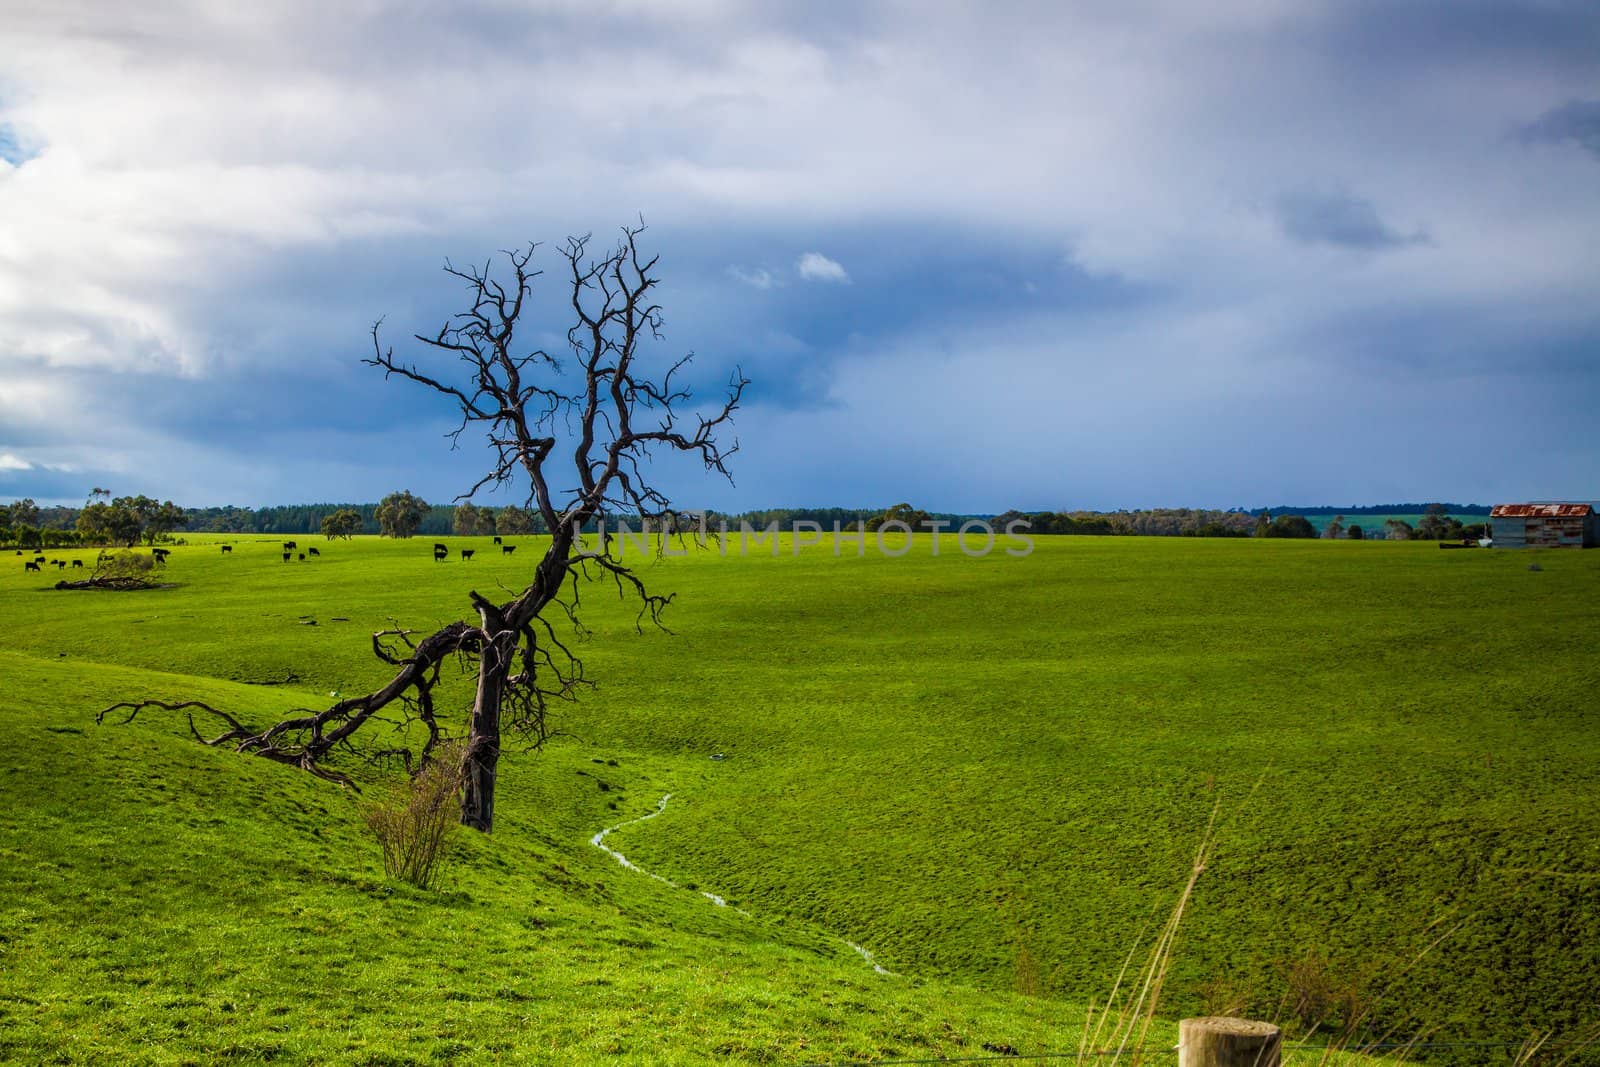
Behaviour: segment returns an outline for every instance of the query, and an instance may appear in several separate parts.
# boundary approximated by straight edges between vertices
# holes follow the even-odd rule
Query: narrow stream
[[[591,837],[590,844],[608,854],[625,868],[646,876],[672,888],[679,889],[685,888],[660,874],[646,870],[631,861],[623,854],[605,843],[607,836],[620,829],[652,819],[664,813],[672,794],[667,792],[657,803],[655,809],[641,816],[626,820],[601,830]],[[892,976],[894,973],[881,966],[867,949],[847,939],[838,939],[858,954],[879,974]],[[748,918],[752,917],[749,912],[737,907],[730,906],[722,896],[700,889],[700,894],[716,906],[726,908]]]

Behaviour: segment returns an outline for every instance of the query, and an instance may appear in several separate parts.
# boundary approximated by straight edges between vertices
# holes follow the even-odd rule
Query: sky
[[[538,264],[574,233],[607,243],[640,218],[660,263],[663,338],[649,359],[695,354],[696,397],[711,401],[736,366],[750,379],[728,483],[683,458],[659,457],[654,475],[680,505],[723,509],[909,503],[936,511],[1600,498],[1600,6],[1589,0],[1092,0],[1053,2],[782,4],[689,0],[141,4],[6,0],[0,24],[0,497],[79,504],[95,486],[198,506],[373,500],[402,487],[441,504],[467,490],[488,465],[481,440],[445,438],[454,423],[439,399],[361,365],[377,319],[400,355],[463,305],[443,262],[487,263],[498,250],[542,241]],[[525,337],[558,352],[569,324],[553,273],[540,280]]]

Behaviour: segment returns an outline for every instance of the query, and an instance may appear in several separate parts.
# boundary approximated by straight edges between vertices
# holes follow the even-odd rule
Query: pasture
[[[1334,1016],[1356,1003],[1379,1031],[1518,1042],[1534,1029],[1572,1032],[1595,1019],[1600,996],[1599,552],[1439,552],[1434,544],[1041,537],[1031,557],[932,555],[924,537],[902,559],[815,546],[795,555],[697,553],[646,565],[645,578],[676,595],[665,632],[634,629],[635,609],[604,584],[585,588],[583,656],[598,689],[563,711],[551,746],[504,762],[500,820],[491,839],[464,835],[464,858],[441,893],[422,893],[385,881],[351,794],[279,766],[195,745],[178,716],[95,727],[94,711],[127,697],[205,698],[256,722],[379,682],[367,635],[397,622],[423,629],[463,616],[467,592],[515,588],[537,559],[537,537],[506,557],[485,538],[449,538],[450,559],[436,563],[429,539],[314,542],[319,557],[282,562],[276,540],[190,535],[167,564],[168,589],[124,593],[51,590],[57,573],[0,572],[0,784],[0,1058],[128,1061],[587,1062],[603,1054],[641,1062],[982,1054],[985,1042],[1035,1052],[1077,1048],[1084,1003],[1103,997],[1127,954],[1169,910],[1213,809],[1219,812],[1218,848],[1184,919],[1162,1015],[1238,1010],[1288,1020],[1296,995],[1324,995]],[[606,841],[680,889],[626,871],[588,843],[595,831],[650,812],[670,792],[667,811]],[[892,975],[876,974],[843,940],[867,947]],[[714,891],[744,913],[715,907],[691,890]]]

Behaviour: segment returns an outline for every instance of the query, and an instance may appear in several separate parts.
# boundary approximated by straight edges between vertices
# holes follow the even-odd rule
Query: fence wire
[[[1017,1062],[1128,1057],[1129,1062],[1138,1063],[1176,1058],[1179,1048],[1174,1047],[1134,1052],[1124,1049],[1053,1051],[1034,1053],[989,1053],[982,1055],[944,1057],[831,1060],[806,1063],[800,1067],[910,1067],[920,1065]],[[1529,1046],[1527,1041],[1461,1040],[1383,1042],[1346,1048],[1300,1042],[1285,1042],[1280,1047],[1284,1055],[1295,1052],[1335,1055],[1378,1056],[1392,1052],[1435,1049],[1524,1050]],[[1580,1049],[1589,1043],[1574,1041],[1551,1041],[1537,1046],[1540,1054],[1568,1049]]]

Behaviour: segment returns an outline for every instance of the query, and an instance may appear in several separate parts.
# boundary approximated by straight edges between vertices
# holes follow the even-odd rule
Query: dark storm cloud
[[[354,15],[287,0],[234,19],[219,7],[17,0],[0,30],[12,75],[1,120],[50,146],[25,166],[0,170],[0,456],[11,456],[0,492],[82,499],[59,475],[197,502],[374,497],[402,485],[444,500],[482,465],[476,441],[448,452],[446,411],[433,397],[362,367],[374,319],[402,354],[461,304],[440,262],[481,262],[499,248],[593,229],[600,245],[642,212],[661,258],[667,335],[652,359],[695,351],[697,395],[713,396],[736,364],[756,380],[740,422],[739,492],[689,478],[673,483],[718,505],[916,501],[930,507],[1144,503],[1234,504],[1317,496],[1367,499],[1404,475],[1401,496],[1477,497],[1542,465],[1551,485],[1595,467],[1580,442],[1553,461],[1530,447],[1461,461],[1428,446],[1433,411],[1477,427],[1501,413],[1597,407],[1592,269],[1600,200],[1587,154],[1507,146],[1507,137],[1596,151],[1594,85],[1600,83],[1600,11],[1593,4],[1346,0],[951,5],[751,6],[714,1],[364,6]],[[539,281],[527,341],[562,354],[567,313],[556,270]],[[1391,425],[1407,461],[1384,455],[1384,434],[1332,449],[1342,426]],[[1260,419],[1297,420],[1269,449],[1253,430]]]
[[[872,348],[890,337],[1008,319],[1046,309],[1092,315],[1130,312],[1160,299],[1156,287],[1088,274],[1070,260],[1066,244],[1035,233],[987,233],[934,220],[819,229],[803,233],[768,228],[715,240],[711,235],[668,234],[665,261],[681,276],[669,276],[663,291],[672,299],[669,335],[696,349],[699,367],[723,374],[737,363],[754,379],[750,399],[784,408],[828,407],[839,362],[872,357]],[[850,285],[807,283],[795,260],[812,247],[823,249],[849,273]],[[738,274],[765,277],[766,285],[752,285]]]
[[[1590,0],[1548,0],[1534,4],[1511,0],[1419,0],[1398,4],[1382,0],[1344,0],[1321,6],[1321,17],[1312,20],[1313,48],[1349,64],[1353,74],[1384,71],[1396,77],[1418,79],[1423,73],[1444,68],[1473,70],[1486,77],[1530,69],[1592,72],[1600,46],[1600,23]]]
[[[1560,106],[1552,109],[1520,128],[1519,136],[1526,143],[1573,143],[1600,159],[1600,100],[1571,100]]]
[[[1285,235],[1300,243],[1334,245],[1349,248],[1375,250],[1427,243],[1430,238],[1421,231],[1405,233],[1385,223],[1372,202],[1344,193],[1300,193],[1281,197],[1276,205],[1277,219]]]

